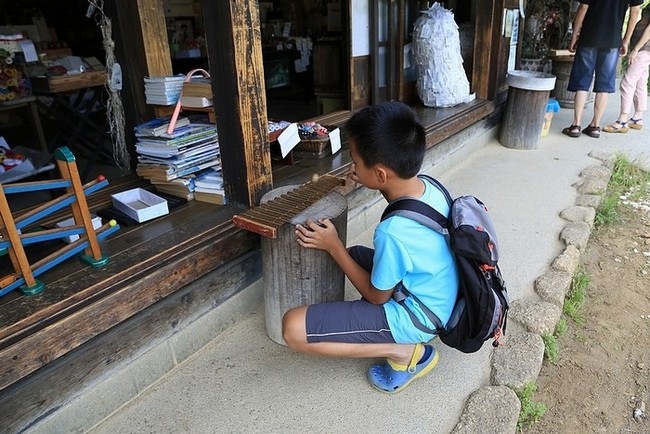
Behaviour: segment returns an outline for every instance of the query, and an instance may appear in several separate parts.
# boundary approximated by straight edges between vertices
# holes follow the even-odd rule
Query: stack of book
[[[226,203],[225,198],[225,194],[223,186],[223,180],[221,168],[213,167],[194,180],[194,200],[222,205]]]
[[[197,108],[209,107],[213,106],[213,99],[212,88],[210,78],[203,78],[194,77],[184,83],[181,98],[181,103],[184,107]]]
[[[185,75],[179,75],[175,76],[151,77],[144,77],[144,81],[146,101],[147,104],[160,105],[172,105],[176,104],[180,97],[183,89],[183,83],[185,79]]]
[[[138,155],[137,174],[149,180],[159,191],[192,200],[194,193],[194,180],[210,168],[220,169],[221,165],[217,130],[214,125],[205,123],[194,123],[181,116],[177,122],[176,127],[171,134],[165,133],[169,118],[151,120],[135,127],[136,139],[136,151]]]

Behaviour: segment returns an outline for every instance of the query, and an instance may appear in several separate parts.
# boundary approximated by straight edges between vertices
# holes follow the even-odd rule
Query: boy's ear
[[[386,183],[388,176],[388,174],[386,170],[387,169],[380,165],[375,166],[375,175],[378,182],[378,183],[382,185]]]

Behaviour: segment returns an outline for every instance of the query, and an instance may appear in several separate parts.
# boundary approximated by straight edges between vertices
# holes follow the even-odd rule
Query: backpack
[[[506,286],[497,263],[499,258],[497,241],[493,223],[483,202],[473,196],[463,196],[453,199],[447,189],[437,180],[426,175],[419,176],[428,180],[444,194],[450,206],[449,218],[445,217],[427,204],[414,198],[399,198],[389,204],[383,212],[381,220],[397,215],[414,220],[448,237],[449,243],[457,264],[460,277],[458,297],[447,325],[444,327],[440,319],[402,285],[398,283],[392,297],[406,309],[415,326],[425,332],[438,334],[442,342],[465,353],[471,353],[480,349],[485,341],[492,338],[494,347],[500,346],[499,338],[505,333],[509,303]],[[437,329],[433,330],[422,324],[408,308],[404,301],[410,295]]]

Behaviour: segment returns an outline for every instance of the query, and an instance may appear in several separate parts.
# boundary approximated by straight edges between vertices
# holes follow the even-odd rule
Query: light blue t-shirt
[[[374,255],[371,282],[375,288],[382,290],[391,290],[400,282],[435,314],[445,325],[450,316],[457,297],[459,282],[457,267],[445,236],[411,219],[400,216],[393,216],[379,223],[374,233]],[[421,331],[414,326],[406,310],[391,298],[388,302],[383,305],[393,337],[397,343],[406,343],[427,342],[434,336]],[[433,185],[424,179],[425,189],[423,196],[418,199],[428,204],[444,215],[448,215],[449,209],[445,196]],[[409,297],[406,302],[410,309],[421,322],[430,328],[434,327],[416,303]]]

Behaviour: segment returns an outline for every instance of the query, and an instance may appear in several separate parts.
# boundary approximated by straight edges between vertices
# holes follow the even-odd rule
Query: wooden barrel
[[[298,244],[294,226],[309,219],[316,221],[323,218],[329,218],[337,229],[340,238],[345,243],[347,232],[347,199],[335,191],[321,199],[280,227],[277,232],[277,238],[262,237],[261,242],[266,331],[270,339],[285,346],[282,336],[282,317],[290,308],[317,303],[344,300],[345,275],[326,251],[302,247]],[[275,189],[263,195],[261,202],[264,203],[293,189],[298,186],[288,186]]]
[[[555,79],[553,75],[541,72],[523,71],[510,71],[506,80],[509,87],[505,113],[501,128],[499,142],[508,148],[521,149],[536,149],[539,144],[543,127],[549,95],[555,84]]]
[[[567,57],[558,57],[553,59],[553,73],[556,77],[556,81],[553,93],[556,99],[562,108],[574,108],[574,102],[575,92],[571,92],[567,90],[570,75],[573,63],[573,56],[569,56]],[[593,102],[593,92],[589,91],[586,103],[589,103]]]

